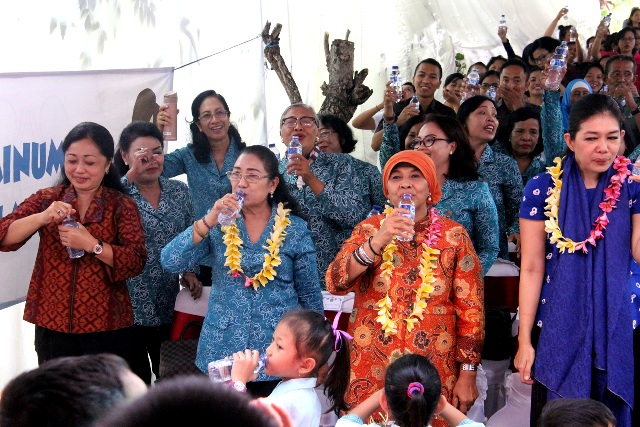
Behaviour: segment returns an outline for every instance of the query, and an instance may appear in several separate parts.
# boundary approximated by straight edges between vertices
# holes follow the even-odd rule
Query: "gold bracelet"
[[[203,234],[199,228],[197,224],[198,220],[195,220],[193,226],[194,230],[198,236],[199,235],[202,239],[204,239],[208,236],[207,235],[206,233]]]

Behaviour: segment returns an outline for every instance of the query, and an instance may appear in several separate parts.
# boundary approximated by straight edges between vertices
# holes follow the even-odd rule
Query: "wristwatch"
[[[231,381],[229,384],[229,386],[239,392],[244,393],[247,391],[247,387],[246,386],[243,382],[239,381]]]
[[[640,113],[640,107],[635,108],[634,110],[630,111],[630,115],[633,116],[634,116]]]
[[[477,366],[472,364],[462,364],[461,366],[461,370],[466,371],[477,371]]]
[[[103,243],[99,238],[98,241],[96,245],[94,246],[92,255],[98,255],[102,254],[103,250]]]

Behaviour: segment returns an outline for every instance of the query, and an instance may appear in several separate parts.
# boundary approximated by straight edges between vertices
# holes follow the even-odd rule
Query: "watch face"
[[[99,255],[103,252],[103,247],[99,244],[97,244],[94,248],[93,250],[94,254]]]
[[[246,385],[239,381],[236,381],[232,383],[233,388],[238,391],[240,392],[244,392],[246,389]]]

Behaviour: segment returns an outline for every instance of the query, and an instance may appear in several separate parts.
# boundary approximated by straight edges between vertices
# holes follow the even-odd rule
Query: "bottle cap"
[[[165,103],[173,102],[177,102],[177,92],[173,91],[171,92],[169,92],[164,95],[164,99]]]

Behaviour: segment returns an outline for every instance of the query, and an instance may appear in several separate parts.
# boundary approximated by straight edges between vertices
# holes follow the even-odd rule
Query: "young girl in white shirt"
[[[348,409],[343,398],[349,381],[349,346],[347,341],[351,339],[349,335],[337,329],[338,314],[333,325],[319,313],[309,310],[295,310],[285,313],[275,329],[272,342],[266,351],[267,359],[265,374],[283,378],[267,399],[283,407],[290,415],[296,427],[316,427],[320,424],[321,404],[315,391],[319,373],[328,371],[324,380],[325,392],[332,404],[331,410],[336,412]],[[254,371],[257,365],[259,353],[255,349],[233,354],[234,361],[230,385],[239,390],[243,389],[246,382],[256,378]],[[336,356],[331,367],[326,366],[334,351]]]
[[[388,420],[384,425],[404,427],[422,427],[428,424],[433,417],[440,416],[451,426],[478,427],[484,427],[483,424],[472,421],[446,401],[445,397],[441,393],[441,382],[438,372],[425,355],[408,354],[401,357],[390,364],[386,370],[384,388],[375,393],[338,420],[335,427],[349,427],[362,425],[380,408],[387,413]],[[381,424],[367,424],[375,427]]]

